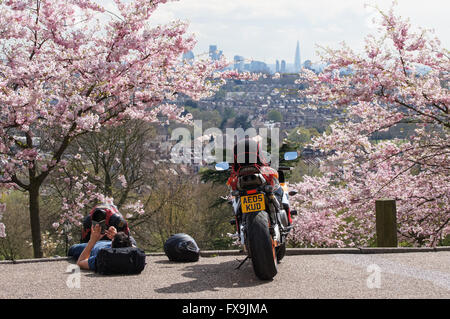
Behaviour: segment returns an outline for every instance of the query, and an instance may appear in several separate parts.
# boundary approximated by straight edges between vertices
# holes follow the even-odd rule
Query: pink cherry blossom
[[[373,244],[375,233],[375,200],[385,198],[395,199],[397,203],[398,233],[400,241],[415,245],[436,245],[450,233],[450,115],[450,97],[448,88],[450,61],[447,50],[440,47],[440,41],[432,36],[432,32],[425,30],[414,30],[407,20],[396,16],[393,7],[388,13],[380,12],[379,33],[366,38],[365,53],[356,53],[344,44],[340,49],[324,49],[322,56],[327,65],[321,75],[305,69],[297,82],[306,82],[309,88],[299,93],[308,98],[311,104],[319,104],[342,111],[345,117],[330,126],[330,131],[314,139],[312,146],[330,155],[320,165],[322,177],[307,177],[295,186],[299,193],[293,199],[299,212],[291,239],[299,245],[308,246],[356,246]],[[375,141],[371,139],[374,133],[385,131],[402,123],[414,125],[411,136],[401,139]],[[340,70],[351,67],[351,72],[341,75]]]
[[[60,170],[62,161],[73,160],[66,157],[66,150],[75,137],[134,118],[158,123],[160,113],[172,120],[188,123],[191,119],[171,103],[178,95],[183,94],[197,100],[214,94],[228,77],[251,79],[253,75],[228,71],[220,73],[230,62],[224,61],[198,60],[191,64],[181,62],[182,54],[194,48],[195,38],[187,32],[187,23],[178,21],[152,27],[152,13],[166,0],[114,0],[115,9],[107,10],[100,1],[86,0],[70,0],[62,1],[36,0],[6,1],[0,2],[0,156],[1,170],[0,184],[5,188],[17,188],[27,191],[34,206],[30,208],[30,214],[35,217],[32,229],[34,255],[40,257],[39,208],[39,191],[49,175]],[[64,215],[65,219],[78,222],[76,214],[86,201],[74,196],[73,211]],[[84,189],[79,184],[69,183],[73,187],[77,184],[79,193]],[[92,189],[88,197],[94,196]],[[73,204],[65,203],[64,208]]]

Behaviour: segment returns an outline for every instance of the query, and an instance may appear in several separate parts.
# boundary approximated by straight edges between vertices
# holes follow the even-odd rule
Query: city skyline
[[[232,62],[228,68],[236,69],[241,72],[245,71],[256,72],[282,73],[289,72],[299,72],[303,65],[301,61],[300,45],[298,39],[297,42],[294,59],[292,63],[283,59],[281,61],[277,59],[274,63],[268,63],[254,59],[250,59],[240,55],[234,55]],[[213,60],[218,60],[226,54],[215,44],[209,44],[208,56]],[[190,64],[196,57],[192,50],[183,54],[182,59],[188,61]],[[303,62],[308,63],[310,68],[312,63],[309,59]],[[201,55],[207,55],[205,53]]]
[[[196,55],[208,53],[209,44],[215,44],[231,62],[236,54],[250,59],[275,64],[277,60],[284,60],[289,64],[293,64],[296,42],[300,41],[302,62],[309,60],[318,61],[316,45],[336,47],[343,41],[356,50],[364,49],[364,36],[373,32],[372,18],[378,15],[374,6],[378,5],[382,10],[389,10],[392,0],[348,0],[341,2],[326,0],[309,1],[303,0],[281,0],[276,2],[263,0],[249,0],[245,1],[231,0],[224,2],[217,0],[182,0],[161,5],[155,12],[153,18],[155,24],[165,23],[177,19],[189,22],[188,32],[195,35],[197,44],[193,51]],[[409,17],[413,27],[422,27],[435,30],[444,47],[448,47],[450,42],[446,34],[450,26],[446,13],[450,7],[449,2],[442,0],[430,0],[426,5],[420,0],[399,0],[395,10],[400,16]]]

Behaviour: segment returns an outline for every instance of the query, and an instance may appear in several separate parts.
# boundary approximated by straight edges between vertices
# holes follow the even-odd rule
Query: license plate
[[[259,211],[265,210],[265,204],[264,195],[262,194],[257,194],[253,195],[241,196],[241,205],[242,213],[258,212]]]

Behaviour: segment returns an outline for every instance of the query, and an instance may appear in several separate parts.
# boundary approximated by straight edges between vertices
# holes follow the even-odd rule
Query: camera
[[[96,224],[100,225],[101,229],[101,233],[104,234],[107,229],[106,222],[106,213],[104,210],[100,209],[96,209],[92,215],[92,225],[94,228]]]

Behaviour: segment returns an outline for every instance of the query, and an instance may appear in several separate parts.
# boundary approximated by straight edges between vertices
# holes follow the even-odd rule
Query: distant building
[[[301,64],[300,53],[299,41],[297,41],[297,44],[295,54],[294,67],[294,71],[298,73],[299,72],[301,68]]]
[[[280,64],[279,60],[276,60],[276,73],[279,73],[280,71]]]
[[[193,52],[192,51],[188,51],[184,53],[182,57],[182,60],[188,62],[186,63],[192,64],[194,60],[195,57]]]
[[[286,64],[285,60],[282,60],[281,62],[280,73],[286,73]]]
[[[218,45],[210,45],[209,48],[209,55],[212,60],[218,60],[222,57],[223,53],[222,51],[218,51],[217,46]]]
[[[249,71],[253,72],[270,73],[270,70],[266,63],[259,61],[251,61],[249,68]]]
[[[306,60],[303,65],[304,65],[304,68],[310,70],[312,70],[312,64],[311,60]]]
[[[234,69],[239,71],[240,72],[244,71],[244,57],[237,55],[235,56],[234,57]]]

